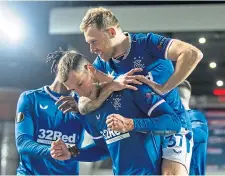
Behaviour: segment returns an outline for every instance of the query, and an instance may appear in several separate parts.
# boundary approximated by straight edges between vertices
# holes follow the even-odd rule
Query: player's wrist
[[[114,80],[113,81],[109,83],[107,88],[110,93],[114,92],[116,89],[116,84]]]
[[[72,157],[77,157],[75,156],[79,155],[79,152],[80,154],[78,147],[77,149],[76,145],[72,146],[68,146],[68,159],[70,159]]]

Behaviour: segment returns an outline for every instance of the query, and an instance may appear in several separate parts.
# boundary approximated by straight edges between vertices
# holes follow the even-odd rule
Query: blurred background
[[[93,61],[95,56],[90,54],[88,45],[85,42],[84,37],[79,30],[79,25],[86,11],[89,7],[100,6],[110,7],[118,18],[120,22],[122,29],[129,32],[153,32],[188,42],[200,48],[204,54],[204,58],[200,63],[196,69],[188,79],[191,84],[193,89],[191,103],[192,108],[199,109],[204,112],[208,120],[210,134],[208,143],[207,170],[207,174],[221,174],[225,173],[225,91],[224,83],[225,79],[225,25],[224,21],[225,13],[225,2],[180,2],[155,2],[147,1],[141,2],[129,1],[80,1],[18,2],[15,1],[5,2],[0,1],[0,121],[0,175],[14,175],[18,164],[18,155],[15,147],[14,136],[14,121],[16,105],[19,96],[22,91],[29,89],[36,89],[52,82],[54,77],[50,72],[50,65],[46,64],[45,61],[47,54],[56,50],[60,46],[64,49],[74,49],[81,52]],[[89,163],[81,163],[81,174],[111,174],[111,164],[109,160],[103,162]],[[84,145],[90,143],[91,139],[87,135]]]

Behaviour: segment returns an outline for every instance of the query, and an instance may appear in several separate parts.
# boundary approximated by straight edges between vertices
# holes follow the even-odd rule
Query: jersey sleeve
[[[157,34],[152,33],[148,33],[146,37],[146,45],[147,51],[149,51],[151,55],[158,59],[167,58],[168,58],[167,53],[168,49],[171,44],[173,40],[170,38],[165,37]]]
[[[75,115],[76,115],[76,116],[80,121],[84,128],[87,132],[93,139],[94,140],[103,139],[103,137],[100,132],[96,129],[96,127],[90,124],[85,120],[87,115],[82,115],[79,113],[75,114],[72,115]]]
[[[79,149],[80,153],[77,157],[73,158],[78,161],[89,162],[96,162],[94,161],[104,160],[110,157],[107,146],[103,138],[99,138],[101,139],[96,139],[94,140],[94,144],[91,144],[85,147]]]
[[[155,133],[162,134],[167,134],[176,133],[180,131],[181,127],[181,123],[179,118],[169,105],[167,104],[165,100],[155,93],[149,87],[145,86],[140,86],[138,90],[134,92],[134,102],[137,106],[139,108],[147,115],[144,117],[138,117],[134,119],[133,118],[134,124],[134,130],[139,131],[154,131]]]
[[[110,156],[108,150],[107,146],[103,137],[97,129],[86,121],[85,118],[85,116],[77,113],[76,115],[77,117],[80,121],[84,128],[87,132],[92,138],[94,142],[94,144],[91,144],[85,147],[79,149],[80,153],[77,157],[73,158],[74,160],[86,162],[92,162],[106,159]]]
[[[51,158],[50,151],[50,147],[45,145],[42,145],[38,143],[33,140],[34,130],[34,124],[32,116],[32,103],[26,93],[22,93],[19,98],[17,106],[16,115],[15,126],[15,130],[16,146],[18,151],[21,156],[21,154],[30,155],[36,157],[44,157]]]

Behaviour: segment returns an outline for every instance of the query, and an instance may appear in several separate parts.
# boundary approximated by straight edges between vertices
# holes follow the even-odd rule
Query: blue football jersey
[[[136,74],[142,74],[146,76],[150,79],[160,84],[164,84],[170,77],[174,73],[174,68],[171,61],[166,59],[167,58],[166,54],[168,48],[172,41],[171,39],[158,35],[152,33],[144,34],[139,33],[137,34],[129,34],[131,44],[131,48],[128,55],[115,59],[111,59],[107,63],[98,56],[94,62],[93,65],[98,69],[105,73],[114,75],[115,76],[126,73],[134,68],[142,68],[144,71]],[[190,119],[189,119],[180,99],[179,93],[177,87],[166,94],[162,96],[166,101],[179,116],[182,123],[183,127],[187,129],[191,129]]]
[[[171,123],[176,123],[176,120],[179,121],[176,115],[163,99],[155,94],[146,86],[140,86],[138,91],[125,90],[118,92],[114,92],[105,102],[100,108],[93,112],[89,114],[82,117],[89,125],[93,127],[92,134],[97,137],[103,136],[108,148],[113,164],[113,168],[114,174],[119,175],[148,175],[152,174],[156,175],[160,174],[161,170],[161,139],[155,136],[150,132],[149,125],[147,121],[149,119],[153,119],[158,116],[157,112],[160,115],[169,114],[174,118]],[[139,118],[147,123],[137,122],[143,124],[142,128],[128,132],[118,132],[107,128],[106,121],[107,116],[111,114],[119,114],[125,117],[134,119],[139,120]],[[159,130],[165,129],[166,130],[171,130],[170,127],[176,125],[174,124],[173,125],[162,123],[162,126],[156,124],[150,125]],[[177,131],[179,131],[181,126],[178,121],[178,125]],[[138,131],[146,131],[146,133],[140,132]],[[169,120],[169,117],[164,118]],[[149,118],[152,116],[154,118]]]
[[[17,170],[17,174],[28,175],[26,174],[33,175],[79,175],[79,168],[78,161],[70,159],[71,160],[61,161],[53,159],[50,154],[50,146],[52,142],[60,138],[67,144],[71,146],[76,144],[79,148],[81,146],[83,139],[84,130],[82,125],[78,119],[70,113],[64,114],[58,108],[55,104],[56,100],[62,95],[51,91],[47,86],[34,90],[26,91],[20,95],[17,106],[17,116],[15,124],[15,131],[16,143],[18,151],[20,155],[20,159],[19,166]]]
[[[189,115],[191,120],[193,130],[194,140],[193,152],[191,161],[190,170],[190,175],[205,175],[206,167],[207,146],[208,136],[208,130],[207,121],[205,115],[201,112],[197,110],[188,110]]]

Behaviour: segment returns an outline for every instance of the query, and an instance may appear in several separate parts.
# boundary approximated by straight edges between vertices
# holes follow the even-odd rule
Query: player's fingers
[[[52,141],[51,147],[57,147],[55,148],[60,147],[61,144],[59,142],[55,141],[53,143]]]
[[[53,145],[55,146],[51,146],[50,150],[61,150],[62,149],[61,145]]]
[[[58,146],[60,146],[64,144],[63,140],[59,138],[60,139],[58,139],[54,142],[57,143]]]
[[[51,154],[52,158],[57,159],[57,156],[55,154]]]
[[[135,84],[142,85],[143,83],[137,80],[133,79],[129,79],[125,81],[123,81],[127,84]]]
[[[54,104],[58,105],[64,102],[65,101],[74,100],[74,98],[70,96],[61,96],[60,99]]]
[[[69,101],[65,101],[60,105],[59,104],[58,109],[62,110],[63,109],[66,107],[70,107],[70,105]]]
[[[112,114],[113,116],[111,117],[115,120],[113,121],[121,121],[123,123],[125,119],[124,118],[124,117],[118,114]]]
[[[61,151],[54,150],[50,151],[51,156],[53,156],[57,157],[61,155],[62,155],[62,151]]]
[[[54,140],[51,144],[51,146],[53,146],[57,145],[57,142],[56,144]]]
[[[66,144],[64,142],[62,139],[58,139],[57,141],[61,146],[61,147]]]
[[[126,73],[128,76],[132,75],[136,72],[140,72],[144,70],[141,68],[135,68]]]
[[[115,114],[112,114],[108,115],[106,119],[113,119],[114,115]]]
[[[114,121],[114,127],[122,129],[124,128],[124,123],[121,122],[123,121],[118,120],[116,121]]]
[[[72,107],[77,107],[78,105],[78,104],[75,100],[72,100],[68,101],[68,104]]]
[[[115,117],[118,115],[116,114],[109,114],[111,115],[107,116],[107,118],[106,118],[109,124],[110,123],[114,121],[117,121],[119,119]]]
[[[108,124],[112,122],[113,122],[113,118],[110,118],[110,117],[106,119],[106,124]]]
[[[55,159],[59,160],[61,158],[58,158],[62,155],[55,154],[50,155]]]
[[[145,76],[141,75],[133,75],[131,76],[127,76],[126,79],[133,79],[137,80],[142,78],[143,77]]]
[[[137,84],[142,85],[143,83],[135,79],[131,79],[127,80],[127,83],[132,84]]]
[[[155,85],[155,82],[151,80],[144,76],[140,75],[136,75],[136,79],[150,86],[153,85]]]
[[[72,112],[74,110],[72,109],[74,108],[70,107],[64,110],[63,111],[64,115],[65,114],[69,112]]]
[[[112,128],[114,126],[114,122],[113,121],[107,124],[108,129],[109,128]]]
[[[57,155],[58,156],[62,154],[64,152],[60,149],[56,149],[54,150],[50,150],[51,155]]]
[[[126,85],[124,86],[128,89],[134,90],[134,91],[138,90],[138,88],[134,86],[130,85]]]

